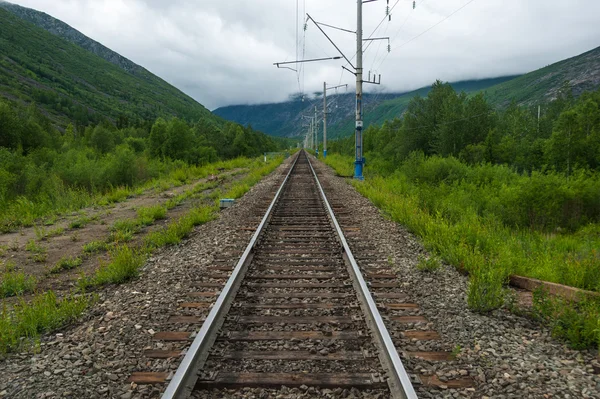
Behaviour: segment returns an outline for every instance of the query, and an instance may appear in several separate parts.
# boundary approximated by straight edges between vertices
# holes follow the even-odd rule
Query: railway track
[[[389,273],[389,265],[378,265],[367,245],[357,257],[366,268],[359,267],[306,153],[300,151],[244,252],[234,268],[226,264],[212,267],[213,272],[195,285],[204,291],[189,294],[200,302],[183,304],[184,308],[212,309],[205,319],[190,315],[174,316],[170,320],[174,325],[204,322],[196,336],[186,331],[160,333],[158,340],[192,342],[186,352],[167,350],[152,350],[147,356],[153,358],[172,358],[186,354],[163,394],[164,399],[203,395],[215,389],[279,388],[283,386],[332,390],[359,389],[379,398],[417,398],[412,383],[399,357],[397,346],[402,339],[426,341],[439,338],[436,332],[419,329],[390,333],[386,326],[413,325],[427,321],[415,312],[419,310],[415,304],[405,303],[406,296],[396,290],[400,283],[395,274]],[[166,373],[134,373],[130,381],[138,383],[166,382]],[[420,384],[440,385],[445,384],[456,388],[468,386],[468,381],[441,382],[433,376],[415,380]],[[448,353],[418,352],[416,356],[426,360],[448,360]],[[348,216],[342,204],[334,206],[342,220]],[[346,231],[353,232],[352,227],[342,222]],[[379,309],[386,313],[382,319]]]

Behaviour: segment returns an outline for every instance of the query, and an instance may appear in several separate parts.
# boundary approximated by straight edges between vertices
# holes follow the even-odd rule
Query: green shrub
[[[26,275],[22,272],[19,272],[10,267],[0,275],[0,298],[22,295],[33,291],[37,282],[34,277]]]
[[[53,273],[58,273],[64,270],[70,270],[75,268],[79,266],[83,263],[82,259],[78,257],[63,257],[55,266],[51,268],[50,272]]]
[[[79,229],[84,227],[92,221],[92,219],[88,217],[84,216],[74,220],[70,222],[69,227],[71,229]]]
[[[106,250],[108,249],[108,245],[106,242],[102,241],[93,241],[83,245],[83,251],[86,253],[95,253]]]
[[[506,276],[501,271],[487,265],[472,269],[471,268],[467,300],[469,308],[477,312],[484,313],[500,308],[504,303],[505,290],[503,286],[506,281]]]
[[[420,255],[418,259],[418,262],[416,266],[419,270],[423,271],[432,272],[438,270],[441,266],[441,262],[439,258],[435,256],[425,257],[421,255]]]
[[[139,208],[137,211],[138,216],[138,220],[140,224],[146,226],[151,224],[157,220],[161,220],[166,218],[167,211],[166,207],[159,205],[156,206]]]
[[[546,291],[542,289],[534,290],[533,303],[534,315],[541,320],[550,326],[553,335],[558,338],[566,340],[573,349],[583,349],[591,347],[596,347],[600,348],[600,332],[598,329],[600,326],[600,300],[588,298],[584,299],[577,303],[570,302],[562,298],[550,296]]]
[[[142,252],[126,246],[120,246],[110,251],[110,262],[101,265],[94,275],[91,277],[89,285],[119,284],[130,280],[138,276],[139,270],[146,260],[146,255]]]
[[[0,353],[4,354],[21,349],[30,345],[42,334],[64,326],[78,318],[90,305],[92,300],[85,296],[69,296],[59,300],[51,290],[33,298],[29,304],[23,301],[16,304],[11,312],[4,308],[0,316]]]

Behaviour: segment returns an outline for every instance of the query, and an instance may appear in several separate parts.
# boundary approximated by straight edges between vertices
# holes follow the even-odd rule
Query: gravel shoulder
[[[552,338],[549,330],[526,318],[518,316],[505,309],[498,310],[488,315],[475,314],[468,309],[466,301],[468,279],[449,265],[445,265],[436,272],[423,272],[416,268],[418,256],[426,252],[416,237],[401,226],[385,217],[371,202],[356,191],[346,179],[336,176],[332,169],[311,157],[315,169],[324,184],[328,197],[341,201],[354,213],[353,221],[364,234],[348,236],[350,247],[372,245],[383,259],[389,259],[393,262],[390,268],[404,281],[397,291],[407,293],[411,301],[419,305],[421,315],[425,316],[443,339],[437,346],[458,354],[455,361],[439,364],[409,359],[403,359],[410,373],[436,374],[441,379],[467,374],[476,380],[476,389],[464,390],[440,390],[415,386],[420,398],[451,398],[462,397],[485,398],[600,398],[600,375],[595,375],[591,363],[598,354],[590,351],[577,351],[570,349],[564,344]]]

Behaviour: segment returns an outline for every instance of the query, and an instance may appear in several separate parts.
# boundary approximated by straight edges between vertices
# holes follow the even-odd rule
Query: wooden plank
[[[260,274],[256,275],[251,275],[246,278],[253,279],[308,279],[306,280],[313,279],[330,279],[338,277],[336,274]]]
[[[183,355],[183,351],[169,350],[147,350],[145,351],[144,352],[144,356],[148,358],[157,359],[163,359],[174,358],[179,357]]]
[[[268,309],[321,309],[346,308],[348,305],[339,305],[328,303],[299,303],[279,304],[257,303],[245,303],[240,306],[243,308]]]
[[[301,271],[317,271],[334,272],[340,270],[341,268],[330,267],[324,266],[304,266],[300,265],[294,266],[295,265],[281,266],[273,266],[265,265],[257,268],[262,271],[266,270],[281,271],[292,271],[296,270]],[[343,268],[342,271],[346,271]]]
[[[200,317],[194,316],[172,316],[168,319],[168,323],[177,324],[193,324],[202,323],[205,319]]]
[[[245,324],[253,324],[257,323],[261,324],[265,323],[270,324],[274,323],[297,324],[305,324],[328,323],[336,324],[343,323],[353,323],[352,317],[328,316],[309,316],[305,317],[297,316],[240,316],[235,319],[236,323]]]
[[[129,377],[128,382],[133,383],[140,385],[155,384],[160,384],[165,383],[169,375],[168,373],[160,372],[133,372],[131,376]]]
[[[402,337],[406,339],[427,340],[437,340],[441,339],[440,335],[435,331],[428,331],[412,330],[410,331],[405,331],[400,333]]]
[[[211,302],[184,302],[180,304],[179,303],[179,307],[184,308],[209,308],[211,304]]]
[[[214,291],[216,292],[193,292],[188,294],[189,297],[197,297],[202,298],[215,297],[219,295],[221,293],[218,291]]]
[[[334,282],[330,283],[249,283],[247,287],[266,288],[342,288],[351,287],[351,284],[337,283]]]
[[[405,324],[410,323],[427,323],[428,321],[425,317],[421,316],[390,316],[389,319],[391,321]]]
[[[294,339],[303,340],[307,340],[311,339],[316,340],[329,340],[333,339],[344,340],[348,340],[359,339],[363,337],[359,332],[353,331],[334,331],[330,332],[316,331],[231,331],[223,334],[224,335],[218,338],[221,340],[244,341],[282,340],[290,340]]]
[[[354,294],[344,293],[318,292],[284,292],[270,293],[258,292],[254,293],[250,292],[252,293],[241,294],[241,296],[246,297],[273,298],[345,298],[352,297]]]
[[[600,298],[600,293],[588,291],[573,287],[539,280],[522,276],[512,275],[510,278],[510,285],[530,291],[533,291],[541,287],[550,294],[555,296],[559,296],[572,301],[579,301],[587,297],[592,298]]]
[[[395,279],[398,277],[394,274],[374,273],[367,272],[365,275],[367,278],[376,279]]]
[[[418,305],[413,303],[387,303],[385,304],[379,304],[380,307],[384,307],[390,310],[413,310],[418,309]]]
[[[213,380],[199,379],[196,385],[196,389],[229,388],[254,387],[278,387],[285,386],[289,387],[312,386],[323,388],[360,388],[383,389],[387,388],[387,382],[383,379],[374,379],[371,373],[320,373],[316,374],[302,373],[248,373],[226,372],[219,372]]]
[[[399,287],[399,283],[397,282],[369,282],[367,283],[370,287],[375,288],[397,288]]]
[[[153,340],[172,341],[185,341],[189,340],[192,334],[189,332],[167,331],[163,332],[158,332],[153,336]]]
[[[217,357],[224,359],[232,359],[243,360],[247,359],[262,360],[277,360],[300,361],[306,360],[311,361],[321,360],[332,361],[362,361],[371,356],[365,355],[365,353],[357,351],[353,352],[346,351],[330,353],[323,355],[319,353],[311,353],[308,351],[238,351],[234,352],[227,352]]]
[[[376,298],[389,299],[407,299],[408,295],[404,293],[379,293],[375,292],[374,295]]]

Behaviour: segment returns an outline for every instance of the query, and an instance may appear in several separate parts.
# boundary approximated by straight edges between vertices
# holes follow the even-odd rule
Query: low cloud
[[[163,78],[211,109],[230,104],[284,101],[293,92],[322,90],[323,81],[333,84],[353,83],[353,76],[342,70],[343,61],[304,64],[300,73],[274,67],[273,62],[296,60],[296,2],[292,0],[201,0],[21,0],[15,0],[17,4],[43,11],[63,21]],[[399,0],[393,11],[391,23],[385,19],[374,36],[391,36],[391,51],[388,55],[386,42],[373,42],[365,56],[364,69],[382,75],[382,86],[373,89],[389,91],[407,91],[427,85],[437,79],[452,81],[502,76],[527,72],[600,46],[600,25],[596,22],[600,11],[600,2],[592,0],[531,0],[527,2],[512,0],[476,0],[445,21],[438,23],[465,4],[469,0],[417,0],[413,11],[412,1]],[[356,2],[348,0],[306,0],[306,11],[317,20],[354,30],[356,26]],[[310,59],[337,55],[336,50],[310,22],[305,33],[303,29],[303,21],[299,21],[299,53]],[[386,3],[381,1],[364,4],[364,32],[367,37],[384,18]],[[354,34],[327,29],[327,31],[349,58],[355,54]],[[300,19],[305,2],[298,0]],[[437,23],[432,29],[416,39],[412,39]],[[390,0],[391,7],[397,0]]]

